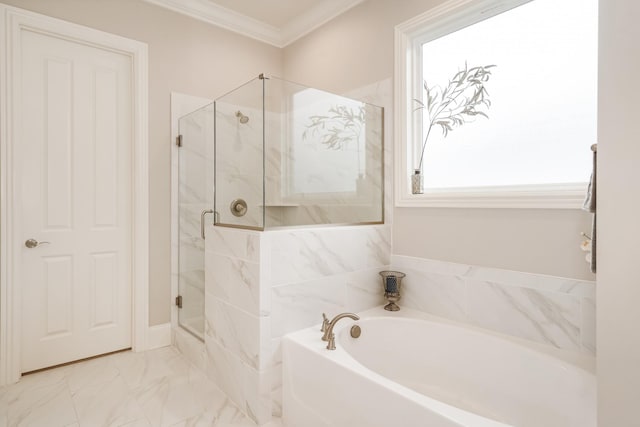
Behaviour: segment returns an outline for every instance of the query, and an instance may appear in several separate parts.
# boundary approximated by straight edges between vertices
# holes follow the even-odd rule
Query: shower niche
[[[277,78],[261,75],[214,101],[215,141],[215,225],[260,230],[298,226],[383,223],[383,108],[363,102],[311,88]]]

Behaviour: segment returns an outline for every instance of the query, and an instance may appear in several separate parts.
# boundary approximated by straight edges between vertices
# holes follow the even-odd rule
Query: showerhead
[[[242,124],[246,124],[249,120],[249,117],[244,115],[241,111],[237,111],[235,114],[235,116],[240,120],[238,121]]]

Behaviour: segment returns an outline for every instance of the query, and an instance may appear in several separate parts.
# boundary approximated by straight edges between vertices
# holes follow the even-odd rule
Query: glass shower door
[[[213,104],[190,113],[179,120],[179,130],[181,137],[181,142],[178,150],[179,166],[178,214],[179,218],[178,276],[179,308],[178,321],[180,326],[200,339],[203,339],[204,333],[205,267],[204,269],[205,244],[203,230],[204,224],[213,222],[213,168],[214,162],[213,125]]]

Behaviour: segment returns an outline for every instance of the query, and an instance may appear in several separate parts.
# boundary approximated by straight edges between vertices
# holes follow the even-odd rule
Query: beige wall
[[[393,253],[434,259],[590,280],[594,279],[580,249],[581,231],[590,232],[590,215],[578,210],[460,209],[395,208],[393,223]],[[310,86],[341,93],[392,77],[394,62],[394,26],[439,4],[442,0],[369,0],[284,49],[284,77]]]
[[[223,30],[137,0],[1,0],[5,3],[142,41],[149,44],[150,180],[150,321],[152,325],[170,321],[170,123],[169,96],[172,91],[214,98],[263,72],[279,75],[310,86],[342,93],[390,78],[393,74],[393,29],[395,25],[438,4],[441,0],[405,0],[398,2],[383,0],[368,0],[283,50]],[[394,253],[584,279],[593,279],[578,247],[580,240],[579,232],[590,230],[589,215],[580,211],[552,210],[396,209],[394,213]]]
[[[282,53],[279,49],[146,3],[141,0],[1,0],[4,3],[141,41],[149,44],[149,132],[150,150],[149,154],[150,176],[150,298],[149,317],[151,325],[170,322],[170,168],[170,93],[174,91],[213,99],[262,73],[281,75]]]
[[[509,209],[458,209],[396,208],[393,227],[393,253],[398,254],[527,272],[583,279],[594,280],[594,276],[589,272],[584,253],[579,249],[582,239],[580,231],[591,233],[590,215],[585,212],[569,210]]]
[[[640,17],[640,3],[635,0],[600,1],[599,76],[599,167],[598,210],[599,261],[597,290],[598,394],[598,426],[640,426],[637,407],[640,400],[640,273],[638,266],[640,258],[640,156],[640,106],[636,100],[640,87],[637,75],[640,65],[640,27],[637,22]]]

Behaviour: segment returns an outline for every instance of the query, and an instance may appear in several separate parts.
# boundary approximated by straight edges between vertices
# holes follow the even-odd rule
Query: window
[[[397,142],[397,205],[404,206],[580,207],[591,171],[591,154],[589,147],[596,142],[597,84],[597,0],[580,0],[486,1],[449,2],[396,28],[396,106],[398,113]],[[411,194],[409,177],[414,169],[420,169],[424,183],[424,194]],[[469,77],[458,84],[465,71],[480,72],[482,82]]]

